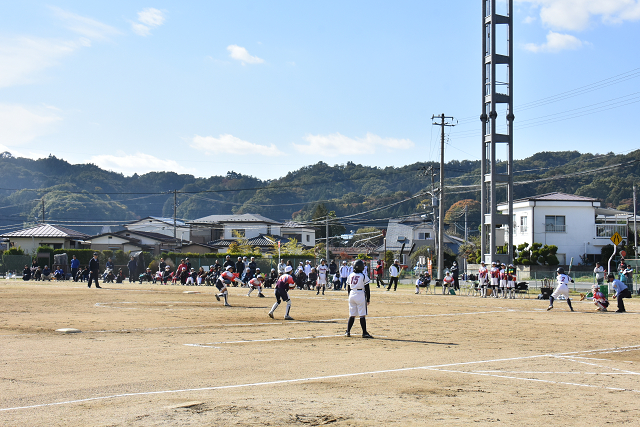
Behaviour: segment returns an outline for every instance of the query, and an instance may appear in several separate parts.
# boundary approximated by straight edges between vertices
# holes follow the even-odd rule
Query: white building
[[[208,244],[212,242],[235,240],[239,238],[252,239],[262,236],[279,236],[289,239],[295,239],[304,246],[311,247],[315,245],[315,229],[292,222],[281,223],[258,214],[241,214],[237,215],[212,215],[186,222],[191,228],[191,241],[195,243]]]
[[[28,228],[3,234],[0,237],[9,239],[9,243],[10,247],[19,246],[26,253],[34,253],[39,246],[49,246],[54,249],[81,249],[86,247],[86,240],[90,237],[86,234],[57,225],[44,224],[40,224]]]
[[[155,217],[151,216],[129,223],[124,226],[127,230],[162,234],[170,237],[174,237],[174,222],[173,218]],[[176,239],[188,241],[191,239],[190,233],[191,231],[190,227],[180,220],[176,220],[175,225],[175,235]]]
[[[599,257],[602,247],[612,243],[610,239],[616,232],[626,241],[628,221],[630,213],[601,207],[601,203],[597,199],[561,193],[550,193],[513,201],[514,224],[513,239],[515,247],[523,243],[538,243],[558,246],[557,256],[561,265],[568,265],[573,257],[574,266],[581,261],[581,255],[590,255],[591,259]],[[498,206],[498,210],[505,214],[509,210],[505,204]]]

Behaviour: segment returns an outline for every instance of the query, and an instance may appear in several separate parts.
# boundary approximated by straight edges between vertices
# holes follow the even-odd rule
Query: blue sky
[[[448,129],[445,159],[476,160],[481,156],[480,122],[481,102],[481,0],[419,1],[228,1],[152,2],[124,1],[99,2],[27,0],[2,4],[0,11],[0,148],[18,156],[38,158],[52,154],[73,163],[91,162],[126,175],[169,170],[201,176],[221,175],[230,170],[270,180],[320,160],[332,165],[349,161],[374,166],[400,166],[420,161],[439,160],[439,130],[432,125],[431,115],[444,113],[457,119],[459,125]],[[625,153],[639,148],[640,78],[640,5],[638,0],[514,0],[514,42],[515,158],[524,158],[540,151],[575,150],[594,153]]]

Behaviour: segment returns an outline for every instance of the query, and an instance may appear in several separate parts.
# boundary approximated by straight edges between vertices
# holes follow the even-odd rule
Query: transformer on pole
[[[513,108],[513,0],[483,0],[482,27],[483,35],[482,78],[482,113],[480,117],[482,123],[481,206],[482,213],[481,246],[483,260],[488,263],[495,261],[510,263],[513,259],[513,123],[514,119]],[[506,148],[506,160],[499,161],[497,151],[498,146]],[[500,204],[506,204],[508,208],[507,214],[499,213],[496,207]],[[506,127],[501,126],[499,131],[499,119]],[[502,13],[496,12],[499,6]],[[502,247],[506,244],[506,250]]]

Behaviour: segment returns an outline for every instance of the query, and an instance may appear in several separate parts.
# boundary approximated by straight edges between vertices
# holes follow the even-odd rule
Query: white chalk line
[[[188,346],[198,347],[215,348],[222,348],[220,347],[212,347],[216,345],[227,344],[239,344],[256,343],[265,342],[286,341],[305,340],[318,339],[340,337],[344,336],[344,334],[336,334],[334,335],[322,335],[316,336],[298,337],[276,338],[265,339],[251,340],[240,340],[234,341],[216,342],[200,344],[182,344]],[[378,338],[388,338],[385,336],[375,336]]]
[[[118,394],[81,399],[6,408],[0,408],[0,412],[4,412],[73,404],[105,400],[110,400],[118,398],[183,393],[188,392],[211,391],[262,386],[298,383],[322,380],[354,377],[421,370],[428,370],[444,372],[458,373],[528,381],[596,388],[618,391],[630,391],[640,394],[639,390],[599,386],[584,384],[515,377],[475,372],[448,370],[448,367],[508,361],[523,360],[565,355],[578,354],[594,351],[600,351],[617,350],[621,348],[639,348],[640,345],[608,349],[555,353],[476,361],[424,366],[361,372],[312,377],[260,382],[219,386],[183,389],[150,391]]]

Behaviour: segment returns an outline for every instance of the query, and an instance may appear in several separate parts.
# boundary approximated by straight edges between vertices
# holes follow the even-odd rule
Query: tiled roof
[[[60,226],[47,224],[42,224],[1,235],[0,237],[40,237],[38,238],[46,237],[82,239],[83,240],[87,239],[89,235]]]
[[[259,214],[242,214],[238,215],[211,215],[193,220],[188,223],[224,223],[235,222],[239,223],[254,222],[258,222],[272,224],[280,224],[280,223],[271,219],[265,217]]]
[[[159,233],[150,232],[134,230],[124,230],[112,234],[123,237],[140,236],[164,242],[169,241],[173,241],[177,240],[170,236]],[[126,234],[130,234],[132,236],[126,236]]]
[[[252,246],[267,247],[273,246],[274,242],[280,240],[283,244],[288,242],[290,239],[278,236],[268,236],[271,238],[267,238],[264,234],[259,234],[261,235],[248,239],[248,244]],[[232,243],[238,241],[235,239],[221,239],[217,240],[206,243],[211,246],[222,247],[228,247]]]
[[[139,220],[133,221],[126,225],[128,225],[141,223],[145,223],[143,222],[148,219],[152,219],[156,221],[162,222],[167,224],[173,226],[174,222],[173,218],[166,217],[162,217],[148,216],[150,217],[143,218]],[[186,226],[185,222],[178,220],[176,220],[176,226]]]
[[[587,197],[557,192],[555,192],[524,198],[515,201],[563,201],[586,201],[591,202],[598,201],[598,199]]]

